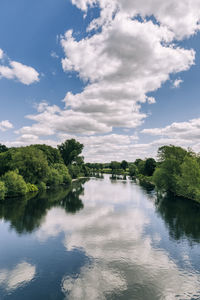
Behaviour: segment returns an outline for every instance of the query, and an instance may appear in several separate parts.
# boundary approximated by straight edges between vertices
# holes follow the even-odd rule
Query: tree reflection
[[[193,241],[200,242],[200,206],[194,202],[192,202],[186,199],[178,197],[174,197],[173,195],[168,195],[163,198],[157,200],[156,204],[157,212],[161,215],[168,227],[170,236],[177,240],[187,237],[191,242]]]
[[[61,207],[65,209],[66,213],[72,213],[74,214],[80,210],[84,207],[83,203],[80,197],[84,192],[84,188],[83,185],[86,180],[81,180],[73,183],[72,187],[68,188],[61,186],[58,188],[51,190],[44,191],[44,192],[37,195],[33,195],[31,199],[26,197],[20,198],[10,199],[4,202],[0,203],[0,218],[10,222],[11,228],[15,229],[17,233],[21,234],[30,233],[39,228],[43,221],[48,211],[53,207]]]

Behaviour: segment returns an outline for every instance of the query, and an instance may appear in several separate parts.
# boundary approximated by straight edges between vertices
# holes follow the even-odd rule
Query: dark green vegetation
[[[69,185],[73,178],[83,177],[88,175],[88,169],[84,164],[83,157],[79,156],[81,154],[83,147],[77,140],[71,139],[58,146],[58,149],[45,145],[33,145],[25,147],[13,148],[8,148],[4,145],[0,145],[0,199],[2,200],[9,197],[16,197],[25,195],[30,192],[34,193],[40,190],[44,190],[48,187],[60,185],[64,184]]]

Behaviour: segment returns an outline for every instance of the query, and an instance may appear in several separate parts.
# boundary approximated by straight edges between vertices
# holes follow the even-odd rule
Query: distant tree
[[[136,165],[138,169],[138,173],[144,175],[145,175],[145,160],[138,160],[138,164]]]
[[[113,174],[117,173],[117,169],[118,171],[121,167],[121,164],[120,163],[116,161],[112,161],[110,164],[110,167],[112,171],[112,175]]]
[[[121,167],[125,172],[126,170],[126,169],[128,166],[128,162],[124,160],[121,162]]]
[[[129,175],[132,177],[137,175],[138,171],[138,170],[135,164],[131,163],[130,165],[129,163]]]
[[[156,162],[154,158],[147,158],[145,162],[144,168],[144,172],[146,176],[152,176],[155,170],[156,166]]]
[[[8,149],[5,145],[1,144],[0,145],[0,153],[6,152]]]
[[[58,145],[58,148],[64,161],[67,166],[78,161],[80,159],[79,155],[80,155],[82,151],[84,146],[80,143],[74,139],[69,139],[71,140],[66,140],[65,142],[60,145]]]
[[[134,163],[138,168],[138,164],[143,160],[141,159],[136,159]]]

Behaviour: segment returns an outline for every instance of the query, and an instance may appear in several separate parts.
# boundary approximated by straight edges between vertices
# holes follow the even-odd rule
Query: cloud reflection
[[[46,221],[37,234],[38,239],[46,239],[61,232],[65,232],[64,245],[68,251],[76,248],[83,249],[91,259],[91,264],[87,265],[82,268],[78,277],[64,277],[62,281],[62,291],[65,292],[67,299],[106,299],[107,295],[115,294],[118,300],[122,294],[128,299],[132,298],[137,299],[164,299],[168,300],[177,299],[198,299],[200,292],[200,275],[195,272],[189,264],[183,270],[169,255],[165,249],[155,248],[155,239],[159,242],[160,237],[158,232],[154,232],[152,237],[145,233],[145,228],[151,226],[150,221],[145,211],[140,208],[141,201],[151,210],[151,206],[144,202],[148,201],[141,190],[130,185],[125,186],[126,195],[130,195],[125,199],[125,193],[118,193],[118,197],[107,197],[111,192],[101,188],[100,181],[95,187],[95,196],[91,197],[94,188],[93,181],[86,184],[85,195],[83,200],[85,206],[84,210],[75,215],[65,215],[64,211],[57,208],[50,211],[46,217]],[[130,197],[136,199],[131,206]],[[120,184],[115,184],[117,189]],[[126,204],[130,201],[130,205]]]
[[[31,281],[35,277],[36,271],[36,267],[26,262],[23,262],[16,265],[16,267],[11,270],[5,269],[0,269],[0,286],[3,286],[6,290],[10,291],[19,288],[19,286],[22,286]]]

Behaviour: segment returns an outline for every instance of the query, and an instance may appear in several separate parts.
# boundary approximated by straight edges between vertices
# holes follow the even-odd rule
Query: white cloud
[[[181,84],[182,82],[183,84],[183,80],[181,79],[176,79],[173,83],[173,87],[175,88],[179,88]]]
[[[13,128],[13,124],[9,121],[8,120],[4,120],[0,122],[0,131],[5,131]]]
[[[55,53],[57,52],[52,51],[51,54],[50,54],[52,58],[59,58],[59,56]]]
[[[3,57],[4,53],[2,49],[0,47],[0,61]]]
[[[167,1],[153,0],[149,1],[141,0],[70,0],[74,4],[86,14],[89,7],[100,6],[100,17],[92,21],[88,26],[88,37],[76,40],[73,30],[67,31],[60,41],[66,56],[62,60],[63,70],[68,73],[75,72],[85,84],[83,90],[78,93],[67,92],[63,101],[65,105],[64,109],[43,101],[37,106],[37,113],[27,116],[34,124],[30,126],[25,126],[16,132],[21,135],[15,143],[20,144],[34,141],[41,142],[46,140],[41,137],[52,137],[48,142],[53,145],[59,144],[63,137],[74,137],[84,142],[85,148],[84,154],[87,160],[99,161],[120,160],[126,158],[131,161],[137,157],[145,157],[156,153],[156,146],[160,145],[161,141],[168,143],[169,140],[180,141],[185,145],[187,141],[183,137],[174,139],[167,135],[148,144],[137,143],[127,135],[123,138],[119,133],[112,144],[114,132],[121,132],[132,131],[143,123],[148,114],[142,112],[142,103],[152,104],[156,102],[155,97],[149,97],[148,94],[159,89],[163,83],[170,79],[170,75],[188,70],[194,64],[195,58],[195,50],[181,48],[178,41],[190,36],[199,30],[200,10],[200,0]],[[13,76],[11,68],[5,67],[4,73],[8,78]],[[173,85],[177,87],[182,83],[181,79],[177,79]],[[52,51],[51,56],[57,56]]]
[[[22,83],[26,85],[29,85],[35,82],[38,82],[39,80],[39,73],[33,68],[29,66],[27,66],[15,61],[10,61],[10,66],[4,66],[0,65],[0,78],[3,77],[7,78],[8,79],[16,79]]]
[[[199,141],[200,137],[200,119],[193,119],[187,122],[175,122],[163,128],[158,128],[146,129],[142,130],[142,133],[149,134],[155,136],[160,136],[167,137],[173,139],[179,139],[186,140],[192,142],[194,142]]]
[[[162,83],[169,79],[170,74],[188,70],[194,62],[195,54],[193,50],[187,50],[176,46],[173,42],[175,35],[166,26],[154,24],[152,21],[141,22],[135,19],[130,18],[135,15],[131,9],[129,13],[124,13],[124,8],[119,5],[120,9],[110,21],[103,24],[101,31],[89,37],[84,38],[78,41],[74,38],[72,30],[67,31],[61,42],[66,56],[62,61],[63,68],[66,72],[71,71],[77,72],[81,78],[88,83],[83,92],[77,94],[67,93],[65,98],[66,108],[70,107],[74,112],[82,113],[96,121],[111,127],[111,131],[115,127],[133,128],[141,125],[146,115],[141,113],[140,104],[146,102],[155,103],[155,99],[151,97],[147,97],[147,93],[154,91],[161,87]],[[85,11],[88,5],[93,5],[96,1],[74,1],[73,3]],[[112,4],[108,5],[108,1],[100,2],[100,6],[106,9],[111,9],[113,14],[113,9]]]
[[[151,0],[147,2],[146,0],[112,0],[114,1],[106,0],[72,0],[72,3],[82,10],[86,12],[88,8],[95,5],[100,7],[101,11],[100,18],[94,21],[91,27],[98,26],[104,24],[112,19],[114,14],[119,11],[128,16],[135,17],[140,14],[144,18],[154,16],[159,23],[165,26],[173,32],[176,38],[181,39],[184,37],[188,37],[196,32],[200,29],[199,20],[200,22],[200,4],[199,0],[181,0],[183,1],[173,0],[164,1],[156,0]]]

